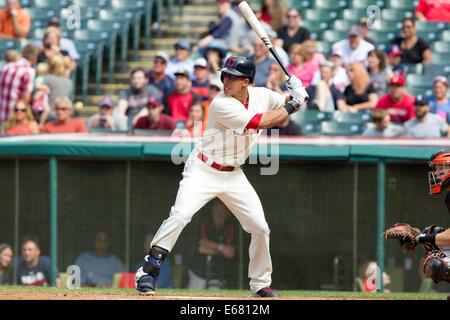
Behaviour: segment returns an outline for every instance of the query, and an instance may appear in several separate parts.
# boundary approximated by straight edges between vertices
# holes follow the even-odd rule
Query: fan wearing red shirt
[[[441,22],[450,22],[450,0],[420,0],[415,10],[415,15],[416,19],[420,21]]]
[[[146,107],[148,111],[148,115],[139,118],[133,127],[133,132],[135,129],[152,130],[160,130],[167,131],[176,129],[176,122],[168,115],[161,113],[164,108],[160,100],[152,97],[148,101]]]
[[[397,76],[390,77],[389,84],[389,92],[381,97],[380,98],[375,108],[376,109],[386,109],[391,117],[391,121],[395,123],[403,123],[415,117],[414,108],[414,103],[415,99],[412,95],[405,93],[406,86],[405,85],[405,79],[401,76]]]
[[[82,119],[72,118],[73,109],[73,105],[70,99],[66,97],[60,97],[55,100],[54,106],[57,120],[51,121],[46,123],[43,128],[42,133],[58,134],[59,133],[88,133],[88,129],[86,124]]]
[[[192,83],[189,77],[189,71],[180,71],[175,73],[176,78],[175,81],[175,90],[167,99],[166,103],[166,107],[163,113],[168,113],[176,121],[187,121],[189,115],[189,111],[191,106],[196,103],[202,103],[202,99],[199,95],[192,91]]]

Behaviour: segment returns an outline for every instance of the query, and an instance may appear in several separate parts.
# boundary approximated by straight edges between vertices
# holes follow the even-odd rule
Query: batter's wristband
[[[293,113],[297,108],[292,102],[289,103],[284,106],[284,107],[288,113],[289,115]]]

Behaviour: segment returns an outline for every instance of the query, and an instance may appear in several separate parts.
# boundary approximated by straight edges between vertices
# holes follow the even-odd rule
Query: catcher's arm
[[[436,235],[436,245],[439,247],[443,247],[450,246],[450,229],[448,229],[443,232]]]

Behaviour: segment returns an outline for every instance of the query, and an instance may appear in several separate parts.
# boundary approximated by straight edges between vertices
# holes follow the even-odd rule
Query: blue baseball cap
[[[190,50],[191,48],[190,44],[184,39],[179,39],[175,45],[176,48],[177,46],[187,50]]]
[[[415,98],[414,106],[415,105],[428,105],[429,103],[429,102],[428,98],[422,95],[417,95]]]
[[[113,108],[115,104],[114,103],[113,99],[109,96],[105,96],[100,100],[99,105],[99,107],[106,106],[110,107],[108,108]]]

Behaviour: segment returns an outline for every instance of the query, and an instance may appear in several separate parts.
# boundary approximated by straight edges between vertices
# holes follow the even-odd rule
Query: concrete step
[[[176,27],[194,28],[200,26],[208,26],[208,25],[216,20],[216,17],[200,16],[185,16],[181,17],[179,16],[175,16],[173,20],[173,26]]]
[[[170,50],[174,50],[174,46],[176,42],[181,38],[177,37],[172,37],[170,38],[156,38],[152,40],[152,49],[157,50],[164,50],[162,51]],[[191,36],[189,37],[182,37],[192,45],[198,43],[198,38],[196,38]]]
[[[211,5],[197,4],[195,5],[185,5],[183,9],[184,16],[198,16],[200,15],[205,16],[209,16],[217,18],[218,16],[218,11],[216,5]],[[175,11],[176,13],[179,11]]]

